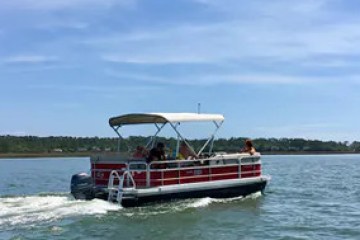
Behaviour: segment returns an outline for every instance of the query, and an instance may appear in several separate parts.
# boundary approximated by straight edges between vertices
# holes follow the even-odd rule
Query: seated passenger
[[[149,161],[147,162],[157,161],[166,160],[165,151],[165,145],[161,142],[159,142],[156,147],[155,147],[151,149],[147,160]]]
[[[254,155],[256,152],[255,147],[254,149],[252,141],[248,139],[248,140],[245,141],[245,147],[241,149],[242,150],[239,152],[245,153],[249,153],[250,155]]]
[[[134,155],[133,153],[133,158],[145,158],[147,155],[148,154],[146,149],[144,148],[146,147],[141,146],[137,146]]]
[[[183,141],[180,146],[179,151],[179,159],[183,159],[190,160],[199,158],[199,156],[195,153],[193,149],[192,149]]]

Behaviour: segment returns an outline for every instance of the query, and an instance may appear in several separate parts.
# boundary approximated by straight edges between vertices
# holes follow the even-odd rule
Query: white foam
[[[259,192],[256,192],[252,194],[251,194],[245,198],[247,198],[256,199],[262,196],[262,195],[261,191],[257,191]]]
[[[205,207],[209,205],[209,204],[215,200],[216,199],[209,198],[211,197],[207,197],[205,198],[199,199],[195,201],[196,202],[190,204],[190,207],[197,208]]]
[[[85,201],[75,200],[67,195],[50,196],[42,195],[35,195],[37,196],[14,197],[8,197],[0,198],[0,230],[18,225],[27,226],[32,226],[39,223],[46,222],[50,222],[70,217],[93,215],[98,216],[104,215],[112,211],[118,211],[123,208],[116,204],[109,203],[103,200],[95,199],[91,201]],[[190,199],[182,203],[177,202],[176,204],[172,203],[165,205],[161,204],[154,208],[150,207],[151,212],[145,211],[136,211],[132,210],[123,212],[124,215],[130,217],[142,215],[148,216],[151,215],[166,214],[170,212],[182,211],[189,208],[203,208],[208,206],[213,203],[225,203],[255,199],[261,197],[261,192],[257,192],[246,197],[245,198],[241,197],[218,199],[210,198],[208,197],[194,200]],[[150,208],[144,207],[148,210]]]
[[[2,225],[3,226],[25,225],[25,226],[40,222],[48,222],[72,216],[93,215],[103,215],[110,211],[117,211],[122,208],[117,205],[101,200],[83,201],[75,200],[67,196],[28,196],[24,197],[18,197],[0,198],[0,230]]]
[[[199,199],[192,203],[188,205],[188,207],[197,208],[205,207],[211,204],[212,203],[227,203],[236,201],[241,200],[252,199],[256,199],[262,196],[261,191],[254,193],[247,196],[245,198],[241,196],[232,198],[210,198],[208,197]]]

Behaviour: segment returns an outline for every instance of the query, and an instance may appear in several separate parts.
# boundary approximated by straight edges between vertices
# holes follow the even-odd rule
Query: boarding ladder
[[[112,170],[110,174],[108,184],[108,201],[111,202],[116,202],[121,205],[123,199],[128,198],[134,198],[134,196],[132,195],[127,194],[127,196],[124,196],[124,189],[127,190],[135,190],[136,188],[136,184],[130,172],[127,170],[125,170],[121,177],[118,172],[116,170]],[[124,182],[126,177],[131,180],[132,186],[133,187],[128,187],[124,188]],[[117,186],[113,184],[115,180],[118,180],[119,184]],[[128,191],[126,192],[130,192],[132,191]]]

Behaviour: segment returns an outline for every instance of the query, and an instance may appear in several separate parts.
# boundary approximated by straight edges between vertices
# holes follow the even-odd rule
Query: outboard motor
[[[89,200],[95,198],[95,191],[93,182],[92,178],[89,174],[85,173],[80,173],[72,176],[71,181],[71,194],[76,198],[74,199]]]

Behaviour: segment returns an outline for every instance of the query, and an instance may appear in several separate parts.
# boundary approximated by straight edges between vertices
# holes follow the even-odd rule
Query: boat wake
[[[241,202],[247,199],[255,199],[261,197],[261,192],[257,192],[246,197],[241,197],[222,199],[206,198],[181,200],[168,203],[157,204],[136,208],[123,209],[121,206],[103,200],[95,199],[90,201],[74,200],[69,194],[41,194],[21,197],[15,196],[0,197],[0,231],[5,230],[9,230],[15,227],[21,226],[25,228],[70,218],[89,216],[103,216],[110,212],[117,212],[122,208],[121,215],[128,217],[135,217],[146,218],[151,216],[185,211],[192,209],[204,208],[212,204],[221,203]]]
[[[108,201],[99,200],[85,201],[75,200],[67,194],[56,194],[58,195],[50,194],[42,194],[38,195],[19,197],[0,197],[0,230],[2,230],[16,226],[30,227],[37,224],[50,222],[70,217],[93,215],[98,216],[103,215],[111,211],[117,211],[122,208],[117,205],[106,202]]]
[[[249,200],[257,199],[262,196],[261,191],[254,193],[244,197],[227,198],[217,199],[208,197],[199,199],[192,199],[180,200],[172,202],[159,204],[150,205],[142,207],[125,209],[122,211],[122,215],[129,217],[140,218],[147,218],[153,216],[179,212],[187,211],[193,209],[197,209],[204,208],[208,207],[213,204],[219,204],[243,202]]]
[[[235,202],[240,200],[241,201],[248,199],[256,199],[260,197],[262,195],[260,191],[249,195],[245,197],[239,196],[241,197],[229,198],[217,199],[206,197],[208,198],[204,198],[197,200],[193,203],[189,205],[189,207],[196,208],[206,207],[211,204],[214,203],[226,203]]]

